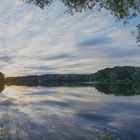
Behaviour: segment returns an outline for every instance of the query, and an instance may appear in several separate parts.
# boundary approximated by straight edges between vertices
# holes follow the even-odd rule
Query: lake
[[[97,88],[89,86],[84,87],[80,86],[74,87],[45,87],[37,86],[39,87],[16,86],[5,86],[5,88],[2,92],[0,96],[0,125],[1,123],[0,132],[0,136],[3,137],[13,139],[21,139],[26,140],[30,139],[35,140],[35,139],[44,140],[95,140],[99,137],[103,139],[104,135],[108,134],[115,138],[126,139],[130,139],[134,137],[138,139],[140,130],[140,96],[137,94],[129,96],[123,96],[124,94],[117,96],[113,93],[107,94],[104,92],[99,91],[99,87]],[[130,86],[126,86],[126,87],[130,88]],[[138,92],[140,93],[137,89],[136,91]],[[130,91],[130,89],[127,90]]]
[[[140,0],[0,0],[0,140],[140,140]],[[98,83],[101,82],[112,82],[111,84],[107,83]],[[82,83],[74,83],[78,81]]]

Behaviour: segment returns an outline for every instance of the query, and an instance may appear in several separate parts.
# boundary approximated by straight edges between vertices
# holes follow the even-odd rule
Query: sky
[[[55,73],[59,74],[70,73],[93,73],[100,69],[108,67],[128,65],[131,66],[140,66],[140,47],[136,42],[136,25],[140,22],[140,17],[130,20],[130,23],[124,26],[123,22],[116,22],[115,18],[107,11],[103,10],[100,12],[95,9],[94,10],[80,13],[76,13],[72,15],[65,13],[66,8],[61,3],[57,1],[49,7],[47,7],[43,10],[31,4],[27,4],[20,0],[1,0],[0,3],[0,71],[4,73],[7,76],[13,76],[32,75],[39,74],[37,75]],[[134,34],[131,32],[134,31]]]

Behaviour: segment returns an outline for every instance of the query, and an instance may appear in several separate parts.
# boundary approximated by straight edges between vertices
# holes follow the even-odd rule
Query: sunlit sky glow
[[[135,26],[139,23],[140,17],[139,17],[130,21],[130,23],[124,27],[123,22],[115,22],[115,18],[108,13],[110,12],[104,11],[100,12],[95,10],[81,13],[77,13],[73,15],[68,14],[64,14],[65,10],[64,6],[59,2],[54,3],[49,7],[48,7],[43,10],[30,4],[26,4],[22,1],[18,0],[1,0],[0,3],[0,70],[6,74],[6,76],[12,76],[37,74],[58,73],[92,73],[100,69],[107,67],[111,67],[117,65],[123,65],[140,66],[140,48],[136,42],[136,34],[132,35],[131,31],[136,31]]]

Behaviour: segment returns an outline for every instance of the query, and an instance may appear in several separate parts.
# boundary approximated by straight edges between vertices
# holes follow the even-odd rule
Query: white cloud
[[[130,34],[132,26],[124,29],[119,23],[115,23],[115,19],[114,19],[105,12],[89,11],[85,13],[77,13],[72,16],[68,14],[64,14],[64,7],[58,2],[43,10],[40,9],[31,5],[26,4],[21,1],[13,0],[2,0],[0,3],[0,17],[1,15],[0,24],[0,56],[7,56],[11,58],[10,62],[4,62],[0,60],[1,71],[8,75],[24,75],[31,74],[54,73],[81,73],[94,72],[99,69],[109,66],[126,64],[129,65],[138,64],[133,62],[139,59],[138,50],[140,53],[140,48],[137,48],[134,37]],[[102,42],[97,45],[97,41],[94,41],[94,44],[89,47],[81,47],[77,45],[82,42],[88,40],[99,40],[106,37],[111,39],[107,42]],[[55,56],[59,57],[59,56],[64,58],[56,59]]]

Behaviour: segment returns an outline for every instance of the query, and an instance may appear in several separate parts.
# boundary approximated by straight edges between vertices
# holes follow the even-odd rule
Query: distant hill
[[[100,81],[105,82],[103,81],[114,82],[116,81],[121,82],[132,82],[130,81],[136,82],[140,82],[140,67],[123,66],[122,66],[115,66],[117,67],[110,68],[106,68],[95,73],[94,78],[95,81]]]
[[[5,80],[7,84],[11,84],[22,85],[22,84],[27,85],[45,85],[56,84],[56,85],[60,84],[80,82],[86,82],[91,81],[90,78],[94,75],[92,74],[49,74],[45,75],[39,75],[41,76],[36,75],[32,76],[16,77],[9,77],[5,79]]]
[[[96,82],[94,81],[101,82],[140,82],[140,67],[122,66],[118,66],[111,68],[107,68],[100,70],[95,73],[91,74],[55,74],[39,75],[41,76],[35,75],[19,77],[9,77],[5,79],[6,83],[8,84],[25,85],[43,85],[53,83],[53,84],[56,83],[56,84],[79,82]]]

